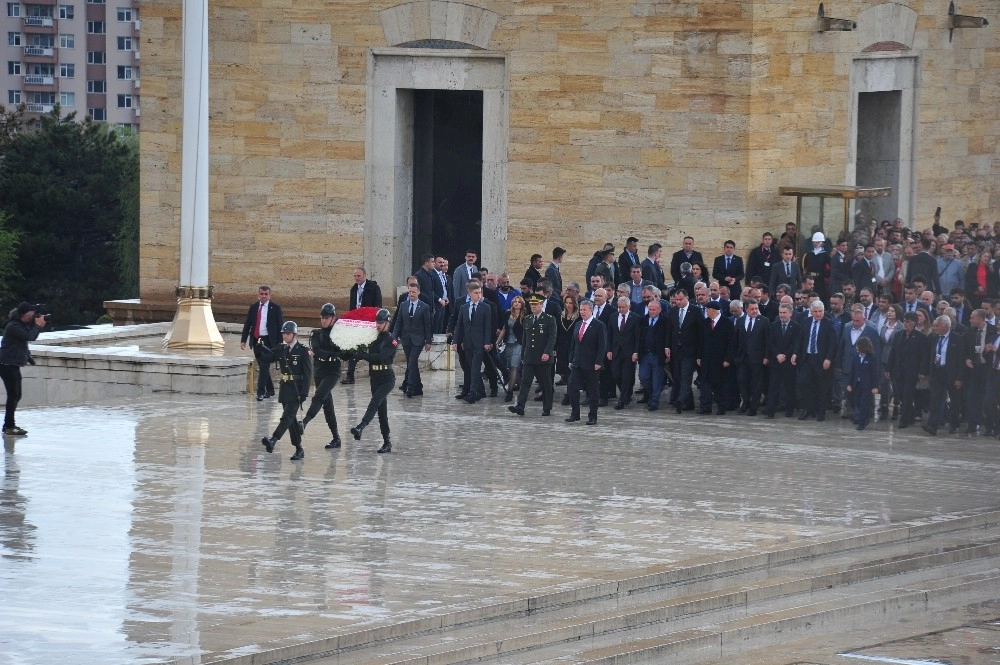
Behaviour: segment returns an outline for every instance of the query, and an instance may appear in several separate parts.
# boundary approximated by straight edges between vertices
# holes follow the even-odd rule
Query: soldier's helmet
[[[331,303],[325,303],[321,308],[320,313],[321,317],[332,317],[336,315],[335,306]]]
[[[377,312],[375,320],[377,324],[388,322],[390,318],[390,314],[388,310],[384,308],[382,308]]]
[[[282,327],[282,333],[288,333],[297,334],[297,324],[293,321],[286,321]]]

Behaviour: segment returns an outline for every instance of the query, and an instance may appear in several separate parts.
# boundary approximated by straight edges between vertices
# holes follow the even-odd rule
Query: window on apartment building
[[[87,110],[87,115],[91,117],[95,121],[106,121],[106,108],[91,108]]]
[[[135,68],[132,66],[117,66],[117,78],[120,80],[132,80],[135,76]]]
[[[75,107],[75,93],[71,92],[60,92],[59,102],[62,107]]]
[[[88,80],[88,93],[106,93],[107,89],[106,81],[102,80]]]
[[[8,75],[17,76],[21,75],[22,67],[21,62],[17,61],[8,61],[7,65]]]
[[[133,108],[133,95],[123,95],[121,94],[117,96],[117,108]]]
[[[20,32],[8,32],[8,46],[22,46],[22,36]]]
[[[34,92],[29,97],[30,103],[38,104],[51,105],[55,104],[55,93],[51,92]]]
[[[60,78],[75,78],[75,63],[60,63]]]
[[[87,56],[87,60],[88,64],[96,64],[101,65],[106,64],[106,51],[88,51]]]
[[[52,77],[54,77],[55,71],[55,63],[30,63],[27,68],[27,73],[30,75]]]
[[[20,104],[22,100],[21,99],[21,90],[8,90],[8,104]]]
[[[20,3],[7,3],[7,17],[20,17]]]
[[[117,50],[122,51],[132,51],[132,38],[128,37],[118,36],[117,39]]]
[[[53,7],[49,5],[28,4],[27,7],[27,15],[32,17],[53,18]]]
[[[30,34],[28,39],[29,43],[28,45],[44,48],[52,48],[55,44],[55,35],[47,34]]]
[[[117,7],[117,20],[120,22],[128,22],[133,20],[133,9],[129,7]]]
[[[105,4],[105,0],[87,0],[88,5],[89,4],[98,4],[102,5]]]
[[[106,34],[106,26],[105,22],[101,21],[88,21],[87,28],[88,34]]]
[[[59,18],[62,20],[74,19],[74,5],[59,5]]]
[[[75,48],[75,36],[72,34],[59,34],[59,47],[65,49],[70,49]]]

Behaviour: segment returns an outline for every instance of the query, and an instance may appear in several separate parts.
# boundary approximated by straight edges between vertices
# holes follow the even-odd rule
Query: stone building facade
[[[283,306],[310,312],[326,299],[344,304],[352,269],[361,262],[384,287],[398,285],[413,270],[414,208],[414,97],[423,89],[482,91],[482,262],[521,276],[530,255],[560,245],[569,250],[564,270],[582,278],[587,260],[605,240],[620,246],[630,234],[673,250],[688,233],[707,257],[719,254],[724,238],[734,238],[743,253],[766,231],[795,220],[795,200],[777,194],[783,184],[887,184],[856,181],[863,157],[865,173],[877,175],[887,159],[899,214],[913,226],[926,226],[938,205],[945,219],[990,222],[1000,219],[1000,48],[994,2],[958,0],[958,13],[989,18],[990,27],[949,29],[948,0],[893,2],[830,0],[825,13],[856,22],[856,30],[821,30],[816,5],[788,0],[570,0],[409,0],[210,0],[211,272],[217,316],[240,311],[258,283],[270,283]],[[177,282],[181,152],[181,2],[141,0],[143,80],[141,297],[144,303],[171,303]]]

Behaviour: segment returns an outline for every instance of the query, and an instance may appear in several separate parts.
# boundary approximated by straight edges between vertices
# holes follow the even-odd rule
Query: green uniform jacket
[[[266,360],[277,362],[281,376],[278,397],[280,403],[302,402],[309,395],[309,387],[312,380],[312,364],[307,348],[297,341],[291,347],[283,343],[274,349],[262,348],[261,353]]]
[[[337,348],[330,339],[331,328],[317,328],[312,331],[310,339],[310,347],[313,353],[316,384],[324,377],[334,375],[338,377],[341,373],[341,360]]]
[[[521,359],[523,364],[551,364],[555,362],[553,356],[557,335],[555,318],[549,314],[543,313],[537,316],[530,314],[523,319],[524,335],[524,343],[522,349]],[[547,354],[549,358],[546,362],[541,359],[542,354]]]

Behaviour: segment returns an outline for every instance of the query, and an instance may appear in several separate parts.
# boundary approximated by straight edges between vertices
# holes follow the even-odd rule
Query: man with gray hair
[[[571,372],[568,388],[572,413],[564,421],[571,422],[580,421],[580,390],[585,388],[589,402],[589,411],[587,425],[596,425],[599,400],[599,374],[606,361],[607,337],[604,324],[593,315],[594,305],[592,301],[585,299],[580,304],[580,320],[576,323],[571,332],[569,352],[569,365]]]
[[[929,337],[927,344],[931,355],[929,380],[930,388],[929,418],[922,428],[927,434],[936,435],[939,427],[947,417],[950,424],[949,433],[954,434],[958,432],[960,413],[962,379],[966,357],[960,337],[952,333],[951,318],[944,315],[936,317],[932,325],[933,331]],[[950,399],[950,408],[946,402]]]
[[[613,380],[618,391],[618,400],[615,406],[616,410],[624,409],[631,400],[634,386],[636,369],[643,333],[642,318],[631,311],[631,300],[627,294],[616,298],[617,312],[608,327],[608,350],[606,356],[610,363]]]
[[[836,350],[836,338],[832,322],[825,317],[825,308],[821,300],[815,300],[809,306],[809,318],[803,321],[797,361],[801,366],[800,392],[803,411],[798,419],[803,420],[813,416],[820,422],[825,420],[825,411],[830,402],[833,375],[832,368]]]

